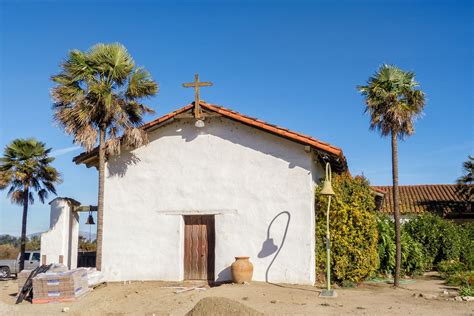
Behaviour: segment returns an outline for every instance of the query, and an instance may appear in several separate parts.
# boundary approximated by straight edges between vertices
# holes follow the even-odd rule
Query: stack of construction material
[[[29,270],[25,269],[18,273],[17,277],[18,291],[20,292],[26,281],[30,275],[32,271],[33,270]]]
[[[17,282],[19,291],[21,291],[22,287],[24,286],[26,281],[30,275],[32,271],[33,270],[29,270],[25,269],[18,273],[17,278]],[[68,270],[68,268],[63,264],[52,264],[48,272],[64,272]]]
[[[43,303],[67,301],[73,301],[90,291],[88,284],[88,277],[87,270],[83,268],[79,268],[64,272],[54,273],[47,272],[37,275],[33,280],[33,303]]]
[[[84,268],[87,270],[88,276],[88,284],[90,288],[94,288],[105,282],[105,278],[104,274],[100,271],[97,271],[96,268]]]

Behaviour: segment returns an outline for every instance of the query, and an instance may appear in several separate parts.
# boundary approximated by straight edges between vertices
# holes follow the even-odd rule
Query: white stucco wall
[[[286,283],[313,284],[315,279],[314,256],[314,178],[319,169],[314,167],[312,154],[305,152],[304,146],[223,118],[206,119],[206,126],[201,129],[195,128],[193,120],[178,120],[149,134],[150,144],[110,159],[108,164],[105,191],[103,255],[103,271],[109,281],[132,280],[182,280],[184,276],[183,265],[184,231],[183,214],[215,214],[215,276],[218,281],[230,280],[230,268],[235,256],[249,256],[254,265],[254,280],[265,281],[268,271],[268,281]],[[273,219],[269,234],[277,248],[273,248],[267,238],[267,231]],[[281,247],[287,223],[288,227],[284,243]],[[279,249],[278,253],[270,253],[272,249]]]
[[[50,229],[46,232],[41,234],[41,259],[45,254],[46,258],[46,264],[55,263],[59,263],[59,256],[63,255],[63,263],[71,269],[76,268],[77,266],[78,243],[79,223],[79,217],[77,213],[73,211],[70,203],[67,199],[61,198],[57,198],[50,202]]]

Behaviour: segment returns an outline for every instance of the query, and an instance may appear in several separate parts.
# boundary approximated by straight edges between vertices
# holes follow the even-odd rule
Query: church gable
[[[341,149],[306,135],[295,132],[239,113],[223,107],[206,103],[200,100],[199,105],[203,112],[204,121],[220,117],[266,132],[280,138],[304,145],[307,151],[313,150],[316,156],[321,162],[325,161],[329,161],[336,172],[342,172],[347,170],[347,162]],[[155,130],[165,126],[177,120],[190,118],[194,117],[193,113],[195,109],[194,102],[186,106],[143,125],[141,128],[150,133]],[[84,163],[88,167],[97,165],[97,156],[98,150],[96,149],[88,153],[84,153],[74,158],[74,163],[79,164]],[[193,128],[199,130],[198,126]]]
[[[185,156],[195,157],[188,163],[187,168],[192,164],[199,168],[200,163],[212,164],[214,169],[221,169],[230,168],[234,173],[236,166],[246,166],[246,160],[255,162],[261,160],[262,170],[268,166],[263,165],[270,160],[279,161],[279,165],[289,168],[300,167],[310,171],[311,154],[305,149],[305,146],[239,123],[221,116],[206,117],[205,128],[195,128],[195,120],[185,117],[178,118],[164,126],[149,133],[149,144],[135,151],[139,154],[150,156],[149,150],[163,152],[163,159],[174,161],[190,158]],[[162,154],[155,152],[152,156]],[[170,159],[170,155],[175,156]]]
[[[175,192],[179,191],[189,198],[200,188],[194,188],[194,183],[206,184],[202,195],[222,194],[221,190],[237,191],[236,184],[243,185],[251,191],[257,186],[271,190],[280,190],[287,187],[295,176],[303,180],[312,170],[313,164],[312,154],[305,150],[305,146],[247,126],[223,117],[215,116],[206,118],[205,128],[196,128],[194,119],[184,117],[178,118],[164,126],[149,133],[149,144],[128,152],[123,150],[121,155],[111,157],[107,165],[109,181],[120,183],[134,183],[134,186],[148,186],[152,182],[157,190],[169,193],[160,202],[169,205],[163,209],[173,207],[174,201],[167,201],[168,197],[173,197]],[[188,199],[189,207],[197,204],[196,199]],[[142,192],[148,190],[143,187]]]

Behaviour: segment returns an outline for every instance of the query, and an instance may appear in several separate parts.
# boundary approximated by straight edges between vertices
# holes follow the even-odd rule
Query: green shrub
[[[402,229],[401,238],[402,259],[401,262],[401,271],[402,275],[409,275],[413,276],[422,274],[426,268],[426,259],[423,248],[423,245],[412,238],[406,231]]]
[[[379,234],[378,243],[379,269],[380,273],[389,275],[393,274],[395,267],[395,258],[396,252],[395,237],[394,226],[393,222],[389,220],[387,216],[380,215],[377,220],[378,228],[378,236]]]
[[[374,274],[378,266],[377,243],[377,229],[374,196],[367,180],[361,176],[353,178],[347,174],[333,176],[333,188],[336,194],[332,200],[330,214],[331,254],[331,264],[332,280],[339,282],[346,281],[359,282],[365,278]],[[319,272],[326,271],[326,251],[325,244],[327,197],[318,194],[320,188],[316,188],[316,266]]]
[[[462,271],[460,272],[456,272],[447,276],[446,279],[446,283],[447,285],[458,286],[464,286],[462,285],[469,286],[473,286],[474,275],[474,271]]]
[[[459,291],[459,295],[462,296],[474,296],[474,288],[473,288],[470,286],[462,286]]]
[[[464,263],[472,269],[474,257],[474,244],[471,237],[472,232],[460,225],[455,224],[451,221],[444,219],[439,216],[428,213],[413,218],[408,223],[404,224],[404,228],[411,236],[415,240],[423,245],[424,252],[426,259],[426,268],[431,269],[444,260],[449,260],[460,261]]]
[[[354,288],[356,286],[354,282],[347,280],[343,280],[341,283],[341,287],[346,288]]]
[[[35,236],[33,237],[27,241],[26,246],[26,250],[31,251],[33,251],[40,250],[41,244],[41,240],[40,236]]]
[[[390,220],[387,216],[380,215],[378,219],[378,226],[379,238],[378,242],[379,272],[386,275],[390,275],[394,274],[395,266],[395,257],[396,251],[394,222]],[[416,275],[420,274],[424,271],[426,264],[423,247],[420,243],[413,239],[402,227],[401,236],[401,248],[402,252],[401,265],[401,275]]]
[[[460,259],[466,266],[467,270],[474,271],[474,222],[469,222],[461,225],[462,230],[461,231],[461,243],[462,247],[461,248]]]
[[[441,260],[437,265],[437,270],[443,274],[445,275],[449,275],[466,270],[466,265],[458,260]]]
[[[406,230],[414,239],[422,244],[425,252],[427,267],[427,269],[431,269],[442,260],[459,260],[461,256],[464,229],[460,226],[450,221],[444,219],[434,214],[426,213],[427,214],[420,215],[414,218],[403,226]]]

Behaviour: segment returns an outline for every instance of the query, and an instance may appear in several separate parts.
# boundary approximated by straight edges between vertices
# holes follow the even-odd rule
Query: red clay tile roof
[[[217,113],[225,117],[247,125],[253,127],[266,131],[273,134],[311,147],[329,156],[331,163],[336,171],[347,171],[347,161],[341,149],[306,135],[302,134],[274,125],[270,124],[258,119],[250,117],[220,106],[200,101],[201,108],[205,111]],[[180,114],[190,110],[194,107],[194,102],[173,112],[167,114],[143,125],[141,128],[147,130],[155,126],[158,126]],[[85,163],[83,162],[97,155],[97,148],[89,153],[82,153],[74,158],[73,160],[76,164]]]
[[[432,212],[442,215],[467,211],[468,203],[460,196],[456,192],[456,184],[436,184],[434,185],[407,185],[399,186],[400,212],[403,214],[415,213]],[[379,192],[385,192],[381,211],[384,213],[393,213],[393,193],[392,186],[373,186],[372,188]]]
[[[382,189],[378,188],[380,187],[372,186],[372,188],[371,186],[372,190],[376,191],[374,192],[385,194],[386,192],[386,190]]]

